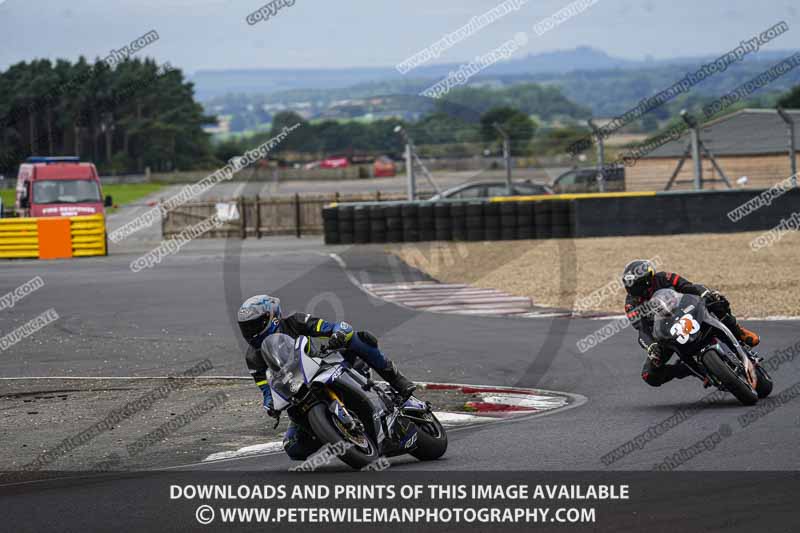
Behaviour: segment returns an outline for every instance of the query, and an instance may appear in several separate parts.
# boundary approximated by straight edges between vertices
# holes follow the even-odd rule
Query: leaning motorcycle
[[[408,453],[418,459],[425,461],[440,458],[447,449],[447,435],[428,402],[423,402],[413,396],[404,402],[388,384],[372,382],[367,371],[359,371],[349,366],[339,351],[316,347],[311,338],[303,336],[294,339],[284,334],[273,334],[265,340],[261,349],[268,366],[267,375],[273,395],[273,409],[280,412],[286,410],[294,421],[316,436],[320,442],[335,445],[342,443],[337,449],[344,450],[338,457],[352,468],[361,469],[374,463],[381,457],[390,457]]]
[[[743,405],[753,405],[761,398],[767,397],[772,392],[773,382],[768,373],[760,364],[762,358],[751,348],[738,342],[733,334],[708,308],[702,298],[688,294],[681,294],[671,289],[657,290],[648,304],[654,317],[654,337],[660,344],[676,353],[682,362],[698,377],[724,391],[731,392]]]

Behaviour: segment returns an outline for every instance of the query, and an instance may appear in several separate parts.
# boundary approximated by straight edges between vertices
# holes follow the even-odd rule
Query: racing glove
[[[663,351],[661,347],[658,343],[652,343],[647,347],[647,351],[648,357],[652,363],[656,367],[661,367],[662,361]]]
[[[340,322],[334,325],[332,334],[329,338],[328,345],[328,350],[335,350],[346,347],[348,345],[353,334],[353,330],[351,326],[344,322]]]
[[[701,298],[707,303],[713,303],[722,301],[724,298],[719,291],[713,290],[708,290],[708,289],[701,294]]]
[[[263,396],[263,406],[269,417],[276,418],[280,416],[280,412],[273,409],[273,402],[270,388],[268,384],[263,384],[258,387],[262,390]]]

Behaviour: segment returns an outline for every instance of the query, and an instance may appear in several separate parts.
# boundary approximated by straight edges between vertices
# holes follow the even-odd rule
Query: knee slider
[[[292,442],[284,442],[284,448],[285,452],[290,459],[300,461],[305,460],[310,455],[301,447],[296,440]]]
[[[290,427],[286,433],[283,442],[283,447],[286,454],[293,460],[305,460],[310,455],[308,451],[301,441],[299,433],[296,427]]]
[[[642,379],[648,384],[654,387],[658,387],[662,385],[661,380],[649,372],[642,372]]]

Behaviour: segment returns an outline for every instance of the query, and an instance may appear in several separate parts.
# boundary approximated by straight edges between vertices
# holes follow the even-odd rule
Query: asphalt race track
[[[196,242],[153,268],[135,274],[128,269],[136,254],[121,254],[99,259],[45,262],[19,261],[3,265],[2,294],[39,274],[46,285],[0,315],[0,331],[8,332],[51,306],[61,317],[55,324],[12,347],[0,357],[0,374],[4,377],[69,376],[160,376],[179,373],[206,357],[214,363],[213,375],[247,375],[231,312],[246,295],[267,292],[281,297],[285,310],[304,311],[347,321],[378,334],[384,349],[415,380],[535,387],[566,392],[585,397],[588,401],[562,412],[452,431],[448,452],[443,459],[426,465],[405,457],[393,459],[390,472],[442,471],[590,471],[645,470],[727,426],[725,438],[714,449],[699,454],[677,469],[683,471],[797,470],[800,460],[796,442],[800,424],[800,402],[788,401],[744,428],[737,417],[750,411],[730,396],[710,403],[664,433],[608,465],[601,461],[602,456],[709,394],[696,379],[687,379],[655,389],[639,378],[643,355],[629,329],[581,355],[575,342],[603,326],[602,320],[551,318],[490,318],[417,312],[375,299],[353,284],[353,278],[372,283],[419,278],[420,274],[388,262],[379,249],[349,250],[343,247],[323,247],[316,239],[273,239],[254,242]],[[293,463],[281,452],[258,456],[174,467],[180,470],[211,470],[285,473]],[[762,356],[790,347],[800,340],[797,321],[748,322],[762,337]],[[774,370],[775,395],[800,381],[799,362],[794,358]],[[69,497],[69,487],[55,484],[47,495]],[[347,271],[328,254],[336,251],[348,265]],[[347,472],[346,466],[332,463],[325,471]],[[114,482],[106,482],[103,491],[116,491]],[[252,416],[267,418],[259,409]]]
[[[207,356],[214,365],[213,375],[247,375],[230,312],[247,295],[263,292],[278,294],[287,310],[306,311],[347,321],[378,334],[383,348],[416,380],[525,386],[576,393],[589,399],[586,404],[560,414],[458,432],[445,459],[427,467],[446,470],[477,469],[596,470],[605,468],[599,457],[710,393],[694,379],[675,381],[661,388],[649,388],[639,376],[643,355],[627,330],[581,355],[575,342],[605,324],[598,320],[490,318],[414,312],[370,297],[353,285],[346,272],[326,254],[332,251],[308,240],[273,239],[240,251],[238,243],[198,243],[151,269],[134,274],[127,268],[134,255],[65,262],[15,262],[4,266],[2,293],[40,274],[46,285],[1,315],[0,328],[6,332],[51,306],[62,317],[50,328],[14,346],[0,360],[0,374],[5,377],[62,376],[156,376],[179,373]],[[749,411],[731,397],[712,403],[649,444],[614,463],[613,469],[648,469],[670,454],[729,423],[735,433],[712,453],[703,453],[682,468],[691,470],[794,469],[799,465],[795,439],[800,429],[800,403],[791,402],[747,427],[740,428],[736,417]],[[794,345],[800,338],[796,321],[778,321],[747,324],[762,335],[762,355]],[[375,282],[397,277],[380,253],[342,252],[354,276]],[[220,464],[217,468],[259,468],[285,470],[291,462],[278,454]],[[800,380],[797,360],[785,362],[774,374],[776,394]],[[545,373],[528,371],[537,358],[552,359]],[[560,346],[555,354],[539,352],[544,344]],[[397,468],[420,468],[412,462],[401,461]]]

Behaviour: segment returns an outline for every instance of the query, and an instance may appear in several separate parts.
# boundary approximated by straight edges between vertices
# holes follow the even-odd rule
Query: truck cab
[[[105,214],[104,208],[113,205],[110,195],[103,199],[100,179],[93,163],[80,162],[79,157],[30,157],[20,165],[16,188],[16,208],[19,216],[27,217],[74,216],[82,215]]]

